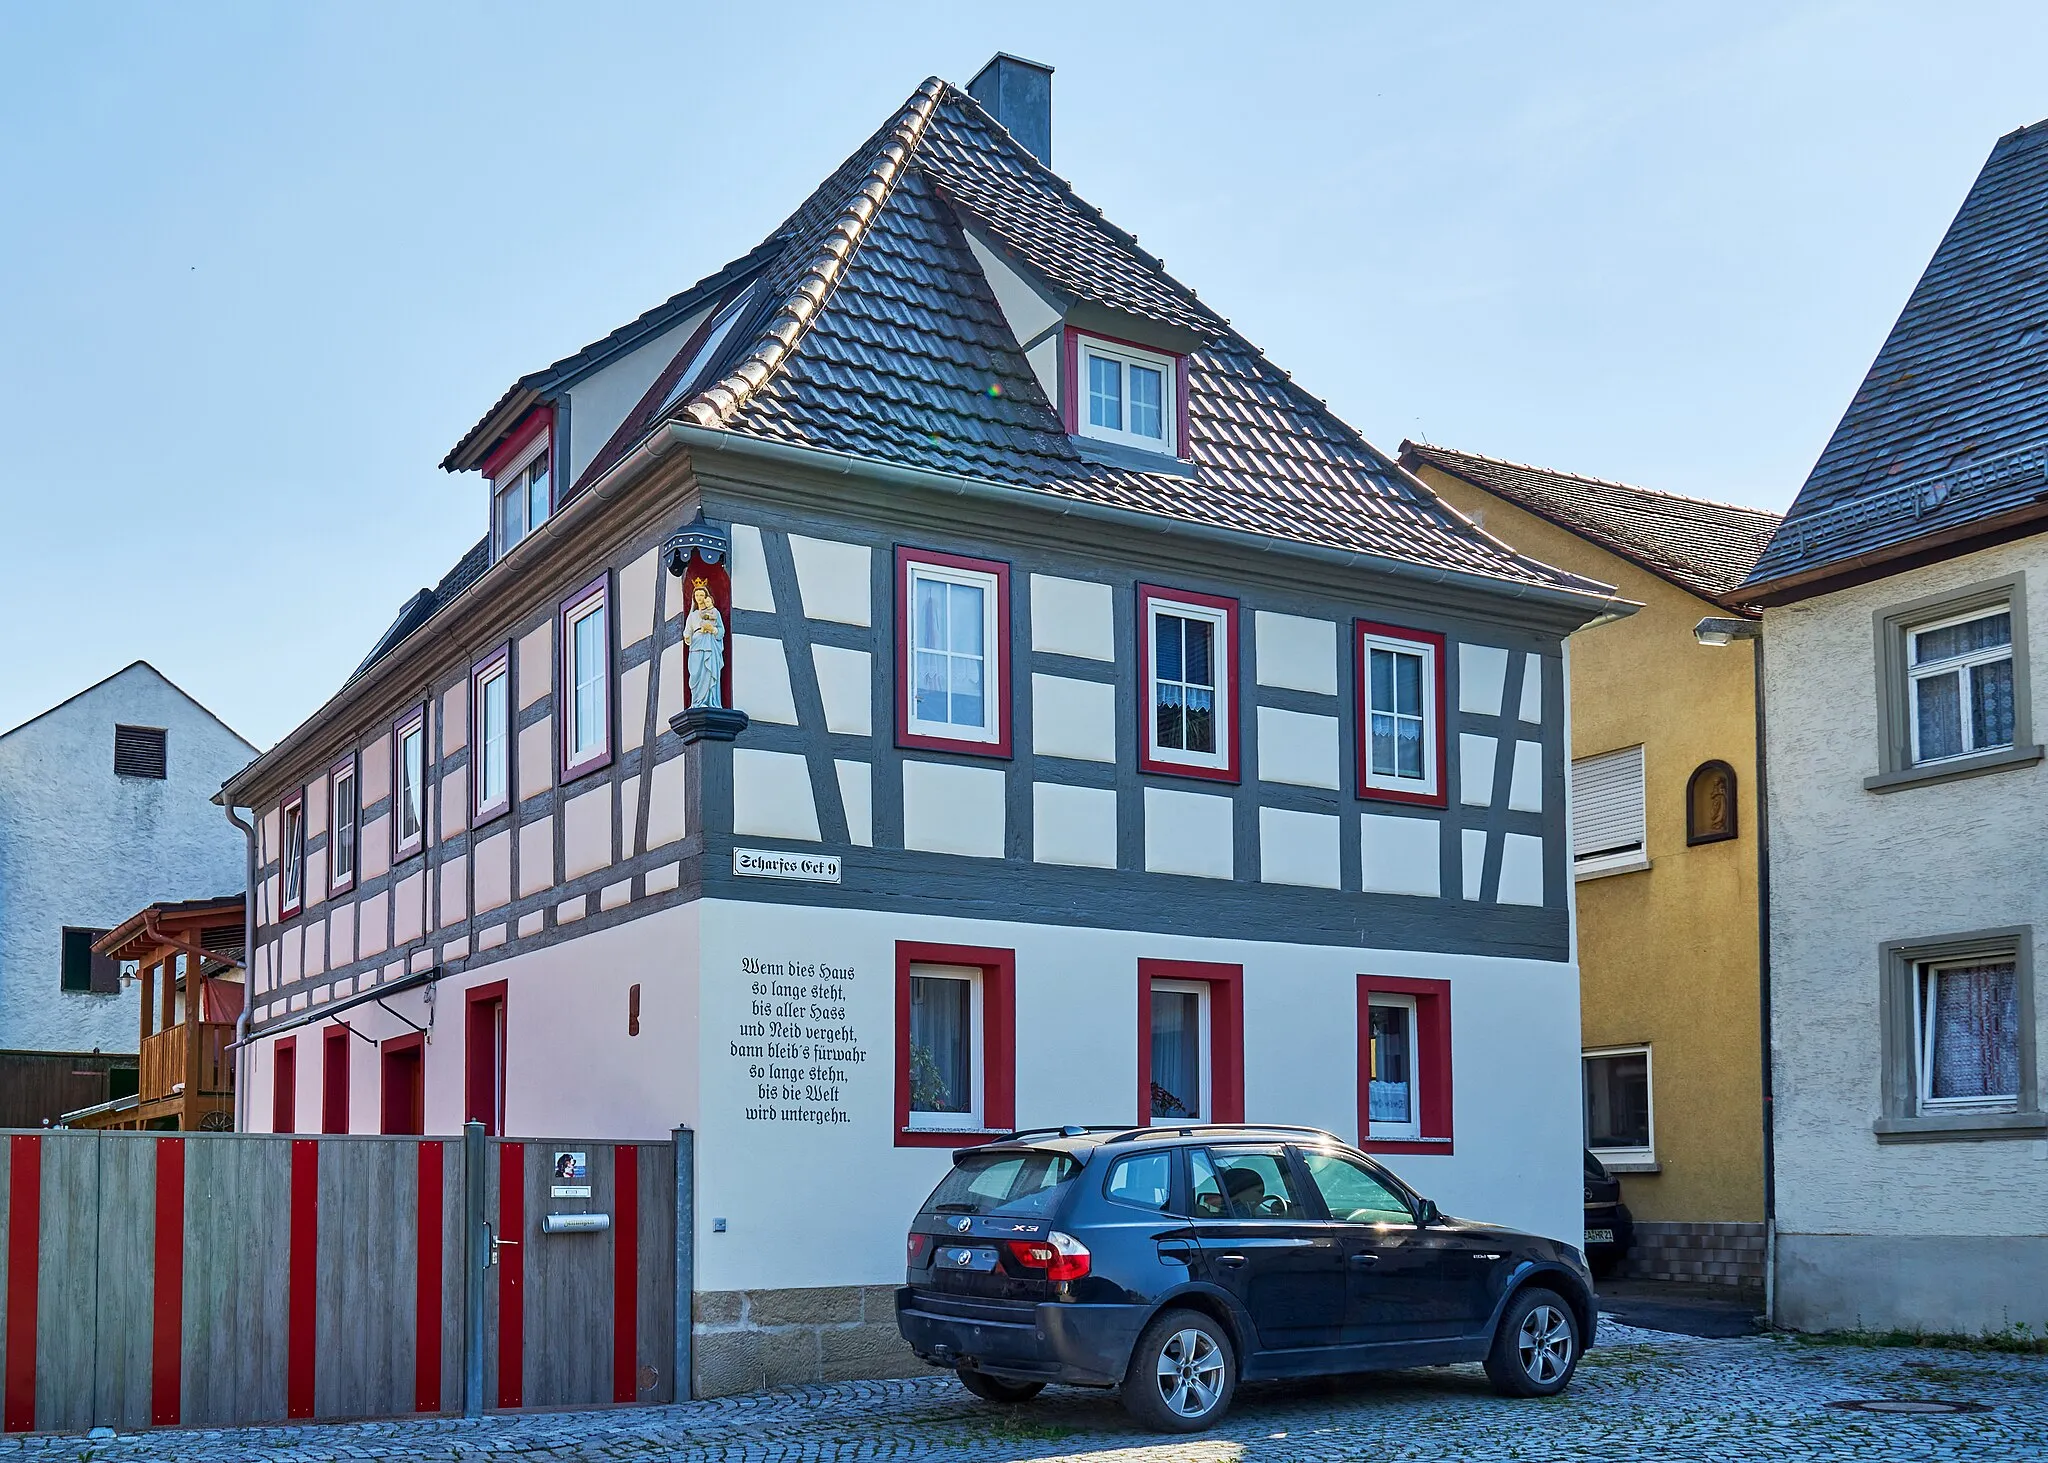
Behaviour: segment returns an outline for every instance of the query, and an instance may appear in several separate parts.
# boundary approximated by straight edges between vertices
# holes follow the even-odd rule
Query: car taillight
[[[908,1266],[914,1268],[924,1263],[925,1256],[929,1252],[932,1241],[929,1235],[917,1233],[910,1233],[907,1239],[906,1254]]]
[[[1071,1236],[1055,1231],[1042,1240],[1014,1240],[1007,1243],[1013,1260],[1026,1267],[1044,1271],[1046,1280],[1057,1282],[1077,1280],[1090,1274],[1091,1258],[1088,1248]]]

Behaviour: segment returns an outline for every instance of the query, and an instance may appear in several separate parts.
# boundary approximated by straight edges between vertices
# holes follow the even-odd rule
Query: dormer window
[[[494,559],[504,555],[548,519],[553,505],[548,437],[544,433],[494,481],[493,539]]]
[[[1178,357],[1076,330],[1072,332],[1072,379],[1076,402],[1074,429],[1081,436],[1169,456],[1177,454],[1180,438],[1181,395]]]

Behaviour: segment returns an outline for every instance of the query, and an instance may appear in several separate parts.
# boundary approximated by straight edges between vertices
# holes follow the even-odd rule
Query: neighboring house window
[[[1575,875],[1580,878],[1649,868],[1645,842],[1645,777],[1644,748],[1636,746],[1573,760],[1570,804]]]
[[[917,550],[897,550],[901,662],[898,667],[898,745],[1008,756],[1010,749],[1008,564]]]
[[[1445,637],[1439,634],[1358,620],[1356,666],[1359,706],[1359,788],[1361,797],[1442,806],[1446,803]]]
[[[509,651],[507,647],[487,659],[473,672],[473,744],[475,748],[473,807],[475,820],[480,822],[506,810],[510,801],[511,716]]]
[[[1453,1149],[1452,1067],[1453,1055],[1449,984],[1448,980],[1374,976],[1358,977],[1358,1146],[1369,1152],[1449,1154]]]
[[[291,1133],[296,1131],[296,1037],[278,1040],[273,1049],[272,1133]]]
[[[1881,770],[1864,785],[1877,791],[2040,759],[2041,748],[2032,744],[2023,579],[2016,577],[1981,584],[1881,611],[1874,617],[1881,726]]]
[[[552,509],[549,439],[544,432],[531,449],[515,460],[515,465],[494,481],[494,559],[502,556],[545,522]]]
[[[304,797],[302,792],[282,804],[280,851],[280,917],[288,917],[300,911],[304,897],[303,880],[305,856],[305,832]]]
[[[464,1099],[465,1121],[480,1122],[490,1136],[502,1135],[505,1111],[506,1011],[506,983],[498,982],[473,988],[466,994],[466,1009]]]
[[[1625,1171],[1632,1165],[1655,1164],[1650,1048],[1642,1046],[1588,1052],[1582,1057],[1585,1143],[1608,1168]]]
[[[339,761],[330,769],[331,809],[329,841],[330,861],[330,890],[337,893],[350,889],[355,879],[359,813],[359,803],[356,760],[352,755]]]
[[[160,780],[167,778],[167,731],[163,728],[117,725],[115,729],[114,770],[117,776]]]
[[[1014,952],[1004,950],[900,943],[897,947],[896,1146],[957,1146],[960,1134],[1009,1130],[1014,1116]]]
[[[1736,776],[1731,766],[1724,761],[1712,760],[1699,766],[1688,780],[1686,798],[1687,844],[1691,846],[1734,839],[1737,835]]]
[[[1238,602],[1232,599],[1140,584],[1138,591],[1139,650],[1144,675],[1141,701],[1140,770],[1234,781],[1238,776],[1236,692]]]
[[[1073,330],[1070,335],[1076,404],[1074,428],[1081,436],[1174,456],[1181,446],[1180,358]]]
[[[118,993],[121,966],[119,962],[94,952],[93,944],[109,932],[102,929],[66,927],[61,930],[60,989],[67,992],[105,994]]]
[[[395,862],[423,848],[425,825],[425,708],[416,708],[400,719],[394,727],[394,790],[393,857]]]
[[[2048,1126],[2040,1110],[2035,1050],[2031,931],[2023,927],[1980,932],[1921,942],[1891,942],[1882,947],[1881,1017],[1885,1040],[1884,1114],[1875,1126],[1879,1137],[1995,1136],[2011,1132],[2038,1137]]]
[[[608,610],[609,579],[602,576],[563,603],[561,611],[562,657],[562,774],[566,780],[610,763],[611,684],[611,653]]]
[[[1243,1122],[1242,966],[1210,963],[1144,959],[1139,961],[1140,1077],[1139,1122],[1169,1125],[1178,1122]]]

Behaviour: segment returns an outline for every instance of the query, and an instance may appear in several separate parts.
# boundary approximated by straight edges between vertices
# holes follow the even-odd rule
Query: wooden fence
[[[678,1187],[677,1144],[485,1138],[475,1125],[461,1138],[51,1132],[6,1134],[0,1177],[0,1420],[6,1431],[203,1426],[673,1400],[677,1376],[687,1377],[687,1323],[678,1335],[678,1212],[687,1226],[688,1161]]]

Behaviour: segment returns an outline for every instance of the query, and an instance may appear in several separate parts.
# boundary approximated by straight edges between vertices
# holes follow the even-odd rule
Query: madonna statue
[[[689,703],[692,708],[722,706],[722,683],[726,652],[726,625],[712,598],[708,583],[701,577],[690,582],[691,607],[685,620],[683,635],[687,656]]]

